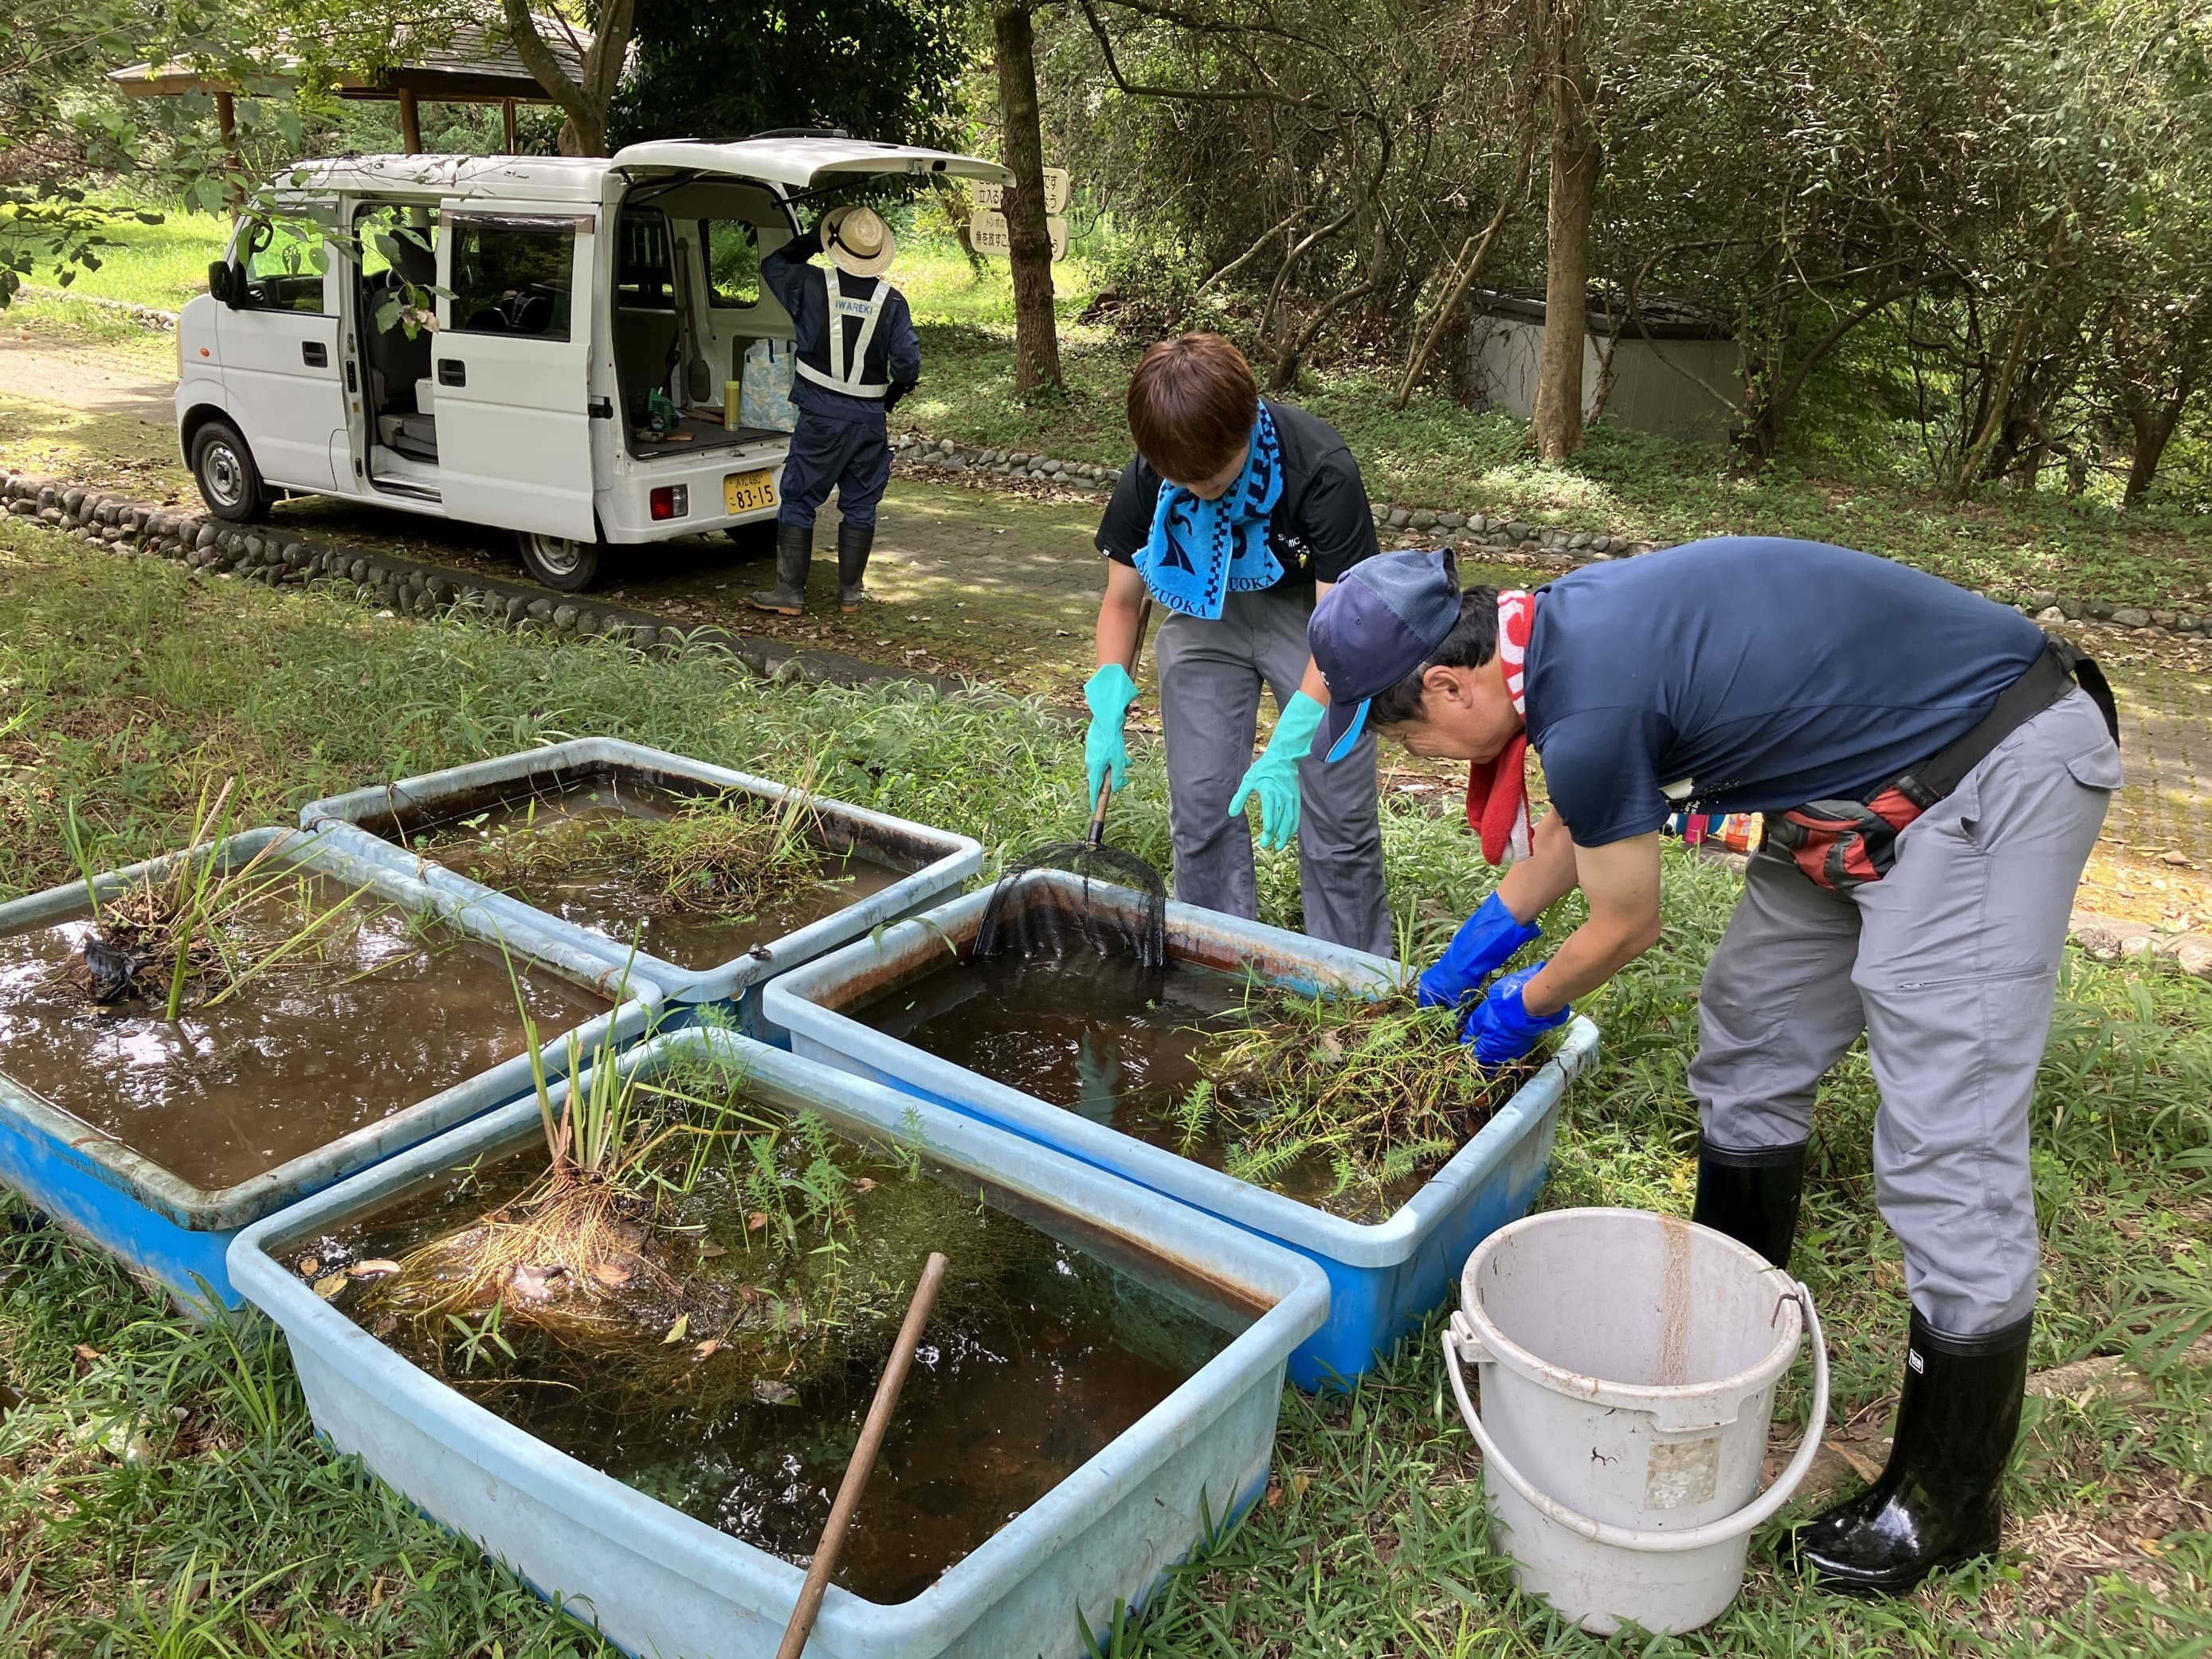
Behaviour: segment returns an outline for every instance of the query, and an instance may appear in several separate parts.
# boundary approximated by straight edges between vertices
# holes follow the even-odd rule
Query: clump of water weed
[[[1174,1111],[1185,1152],[1218,1138],[1225,1172],[1258,1185],[1314,1187],[1334,1212],[1373,1217],[1387,1214],[1408,1194],[1408,1188],[1451,1158],[1520,1086],[1530,1067],[1485,1074],[1459,1042],[1456,1010],[1419,1007],[1409,993],[1375,1000],[1255,993],[1238,1028],[1208,1037],[1194,1057],[1203,1079],[1179,1100]]]
[[[188,848],[161,873],[145,872],[118,890],[102,891],[83,824],[72,801],[64,814],[64,836],[89,900],[94,923],[70,976],[92,1001],[110,1005],[134,994],[161,998],[167,1019],[177,1020],[185,1006],[218,1006],[276,968],[315,961],[367,890],[359,888],[325,906],[313,896],[311,883],[277,856],[291,836],[278,834],[242,863],[231,863],[222,847],[234,832],[232,802],[235,779],[228,779],[213,793],[202,788]],[[293,902],[279,902],[289,889]]]
[[[688,803],[668,817],[586,818],[550,814],[541,820],[534,817],[490,842],[471,864],[471,876],[495,888],[522,890],[550,880],[592,880],[618,884],[639,910],[651,914],[702,913],[741,915],[756,909],[814,875],[821,855],[817,814],[803,783],[779,804],[732,793]]]

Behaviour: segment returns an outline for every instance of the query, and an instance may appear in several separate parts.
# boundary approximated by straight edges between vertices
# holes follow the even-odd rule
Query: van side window
[[[621,307],[672,310],[675,305],[672,266],[667,222],[657,211],[625,214],[620,223],[620,252],[616,276],[617,302]]]
[[[710,303],[715,308],[746,308],[758,304],[760,298],[758,233],[755,224],[744,220],[701,220],[700,240],[707,256]]]
[[[325,311],[324,272],[329,264],[321,229],[305,219],[256,220],[250,226],[240,245],[246,271],[245,306],[251,308],[321,314]]]
[[[569,339],[575,227],[568,222],[480,219],[455,216],[444,232],[453,239],[451,319],[453,331],[515,335],[562,341]]]

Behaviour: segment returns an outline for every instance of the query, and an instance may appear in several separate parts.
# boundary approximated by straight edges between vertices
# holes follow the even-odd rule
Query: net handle
[[[1126,667],[1132,681],[1136,680],[1138,666],[1141,659],[1152,603],[1150,589],[1146,586],[1140,599],[1134,637],[1130,657]],[[1111,771],[1109,767],[1098,792],[1086,838],[1088,846],[1095,849],[1102,845],[1105,818],[1113,788]]]

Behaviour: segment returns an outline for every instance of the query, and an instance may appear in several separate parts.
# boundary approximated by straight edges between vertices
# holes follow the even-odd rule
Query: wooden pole
[[[423,152],[416,97],[412,90],[403,87],[398,93],[404,153],[412,155]]]
[[[220,138],[225,159],[226,176],[224,183],[224,197],[234,209],[242,203],[240,177],[244,168],[238,145],[234,92],[219,88],[215,94]]]
[[[850,1522],[878,1455],[908,1370],[948,1265],[945,1255],[932,1252],[885,1368],[775,1659],[801,1659],[842,1547]]]
[[[502,100],[504,154],[511,155],[518,153],[518,107],[516,99],[508,98]]]

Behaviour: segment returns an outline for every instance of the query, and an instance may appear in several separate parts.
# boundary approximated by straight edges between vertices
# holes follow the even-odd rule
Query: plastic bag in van
[[[792,342],[762,338],[749,346],[744,359],[740,392],[739,422],[745,428],[789,432],[794,429],[797,417],[791,398],[793,378],[793,349]]]

